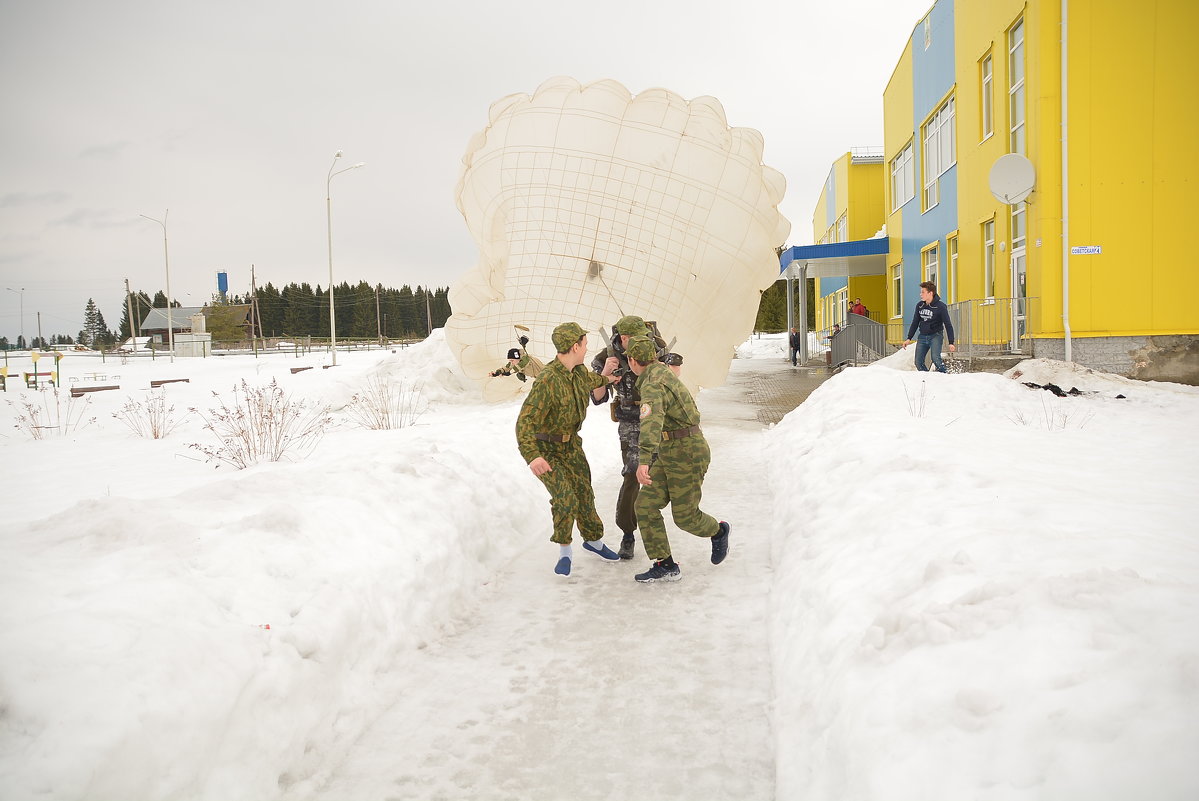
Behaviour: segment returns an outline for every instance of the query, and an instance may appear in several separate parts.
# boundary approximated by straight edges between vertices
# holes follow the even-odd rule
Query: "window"
[[[981,117],[982,139],[984,140],[994,134],[993,107],[993,68],[992,57],[989,53],[981,62]]]
[[[837,225],[837,242],[844,242],[848,241],[847,228],[847,216],[843,214],[838,220]]]
[[[1026,202],[1020,202],[1011,206],[1011,216],[1012,250],[1022,249],[1026,247],[1026,241],[1027,234],[1026,227],[1027,223],[1026,218]]]
[[[913,164],[913,152],[912,145],[910,142],[891,163],[891,178],[892,212],[898,209],[914,197]]]
[[[947,238],[948,266],[945,297],[948,304],[956,301],[958,254],[958,240],[956,235]]]
[[[903,317],[902,272],[903,266],[901,262],[891,267],[891,294],[892,306],[891,313],[893,317]]]
[[[1025,100],[1024,45],[1023,23],[1021,19],[1009,32],[1008,38],[1009,56],[1009,109],[1010,131],[1010,152],[1025,154]]]
[[[983,286],[985,297],[991,298],[995,297],[995,224],[993,219],[982,223],[983,257],[983,265],[984,269]]]
[[[925,210],[935,207],[939,201],[939,177],[956,163],[955,124],[955,100],[951,96],[936,112],[924,127],[924,206]]]
[[[922,280],[931,282],[940,285],[939,279],[939,273],[938,254],[939,246],[936,244],[923,252],[923,268],[922,272],[923,276]]]

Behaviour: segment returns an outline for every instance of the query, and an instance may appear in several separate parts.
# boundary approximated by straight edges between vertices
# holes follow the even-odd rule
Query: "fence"
[[[895,351],[896,347],[888,343],[889,326],[879,323],[865,316],[850,313],[847,318],[845,327],[830,339],[831,365],[870,363],[886,356]]]
[[[964,301],[948,305],[950,317],[954,327],[958,354],[966,358],[1004,353],[1031,355],[1037,298],[996,298]]]

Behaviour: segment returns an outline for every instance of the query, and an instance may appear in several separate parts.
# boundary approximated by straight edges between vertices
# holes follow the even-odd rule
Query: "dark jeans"
[[[915,357],[915,363],[917,371],[929,371],[925,361],[926,355],[930,356],[935,370],[945,374],[947,370],[941,359],[941,353],[944,336],[943,332],[931,334],[925,334],[921,333],[917,335]]]

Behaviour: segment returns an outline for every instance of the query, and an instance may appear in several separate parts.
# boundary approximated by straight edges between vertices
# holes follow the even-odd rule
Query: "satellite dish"
[[[998,158],[990,171],[989,180],[990,191],[996,199],[1005,204],[1012,205],[1025,200],[1031,193],[1035,184],[1035,168],[1029,159],[1020,154],[1010,153]]]

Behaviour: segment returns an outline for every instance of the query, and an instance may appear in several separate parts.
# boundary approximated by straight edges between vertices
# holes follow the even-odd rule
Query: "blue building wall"
[[[945,235],[957,228],[957,164],[940,176],[939,201],[935,207],[923,212],[923,136],[918,127],[914,134],[915,199],[902,208],[903,305],[905,321],[910,321],[914,307],[918,301],[922,267],[921,251],[927,245],[939,239],[937,284],[939,293],[945,287],[946,262]],[[928,15],[930,28],[929,47],[925,48],[925,30],[923,25],[917,25],[912,37],[913,100],[913,117],[916,127],[920,125],[945,97],[955,82],[954,17],[952,0],[938,0]]]

